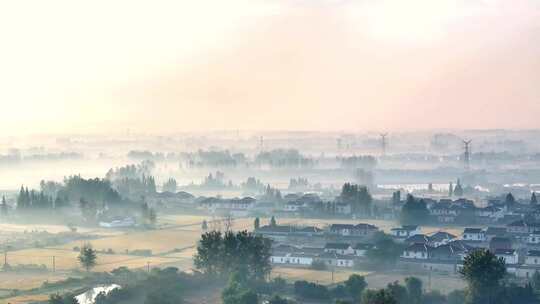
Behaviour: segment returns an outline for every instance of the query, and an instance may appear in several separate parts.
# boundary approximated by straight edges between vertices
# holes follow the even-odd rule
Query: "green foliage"
[[[417,225],[426,223],[429,219],[429,212],[426,204],[423,199],[418,200],[414,198],[410,193],[407,197],[406,202],[402,208],[400,216],[400,220],[403,225]]]
[[[207,274],[227,275],[236,271],[243,273],[247,277],[256,281],[263,280],[270,272],[271,268],[270,259],[271,241],[260,236],[256,236],[246,231],[234,233],[229,231],[224,234],[216,231],[211,231],[202,235],[197,248],[197,252],[194,258],[194,263],[196,268]]]
[[[97,256],[96,252],[88,242],[81,247],[80,252],[78,259],[81,265],[85,268],[87,272],[97,264]]]
[[[297,296],[307,299],[320,300],[326,300],[330,298],[330,293],[326,286],[310,282],[305,281],[296,281],[294,284],[294,291]]]
[[[367,289],[363,294],[362,297],[361,304],[397,304],[397,301],[389,291],[385,289],[375,290],[371,290]]]
[[[463,267],[459,272],[467,282],[468,286],[467,303],[481,304],[488,303],[493,303],[496,292],[500,288],[501,282],[506,273],[505,263],[503,258],[498,258],[488,250],[476,250],[464,258]]]
[[[438,291],[430,291],[432,292],[425,293],[423,297],[423,304],[446,304],[447,302],[447,300],[445,296]]]
[[[344,283],[348,292],[352,298],[356,301],[358,301],[361,297],[361,295],[364,290],[367,286],[367,282],[366,282],[364,277],[357,274],[353,274],[349,276],[349,277]]]
[[[247,283],[247,279],[241,274],[237,272],[232,274],[228,285],[223,291],[222,296],[223,304],[258,304],[258,296],[255,292],[250,289],[246,288]]]
[[[254,224],[254,229],[256,230],[260,228],[260,220],[258,216],[256,219],[255,217]]]
[[[170,178],[163,184],[162,189],[162,191],[165,192],[169,192],[176,193],[177,187],[177,182],[174,178]]]
[[[447,295],[447,304],[461,304],[465,303],[466,294],[464,290],[454,290]]]
[[[422,292],[423,294],[422,287],[422,282],[419,278],[413,277],[408,277],[406,278],[405,279],[405,283],[408,295],[408,303],[411,304],[422,304]]]
[[[409,296],[406,288],[397,281],[388,284],[386,290],[395,300],[397,304],[409,304],[408,300]]]
[[[272,227],[276,227],[277,225],[277,224],[276,220],[274,216],[272,216],[270,220],[270,226]]]
[[[355,184],[345,183],[342,188],[339,200],[343,202],[348,203],[351,205],[352,212],[355,214],[370,215],[371,213],[372,197],[368,190],[366,186],[360,186]]]
[[[382,232],[379,232],[374,235],[373,240],[374,245],[372,249],[367,250],[366,255],[368,259],[373,265],[377,265],[380,267],[388,266],[387,267],[394,265],[399,257],[403,250],[403,245],[395,242],[391,237],[387,235]]]

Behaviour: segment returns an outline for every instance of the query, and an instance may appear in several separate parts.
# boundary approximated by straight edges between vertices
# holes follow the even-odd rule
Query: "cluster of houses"
[[[437,231],[430,234],[424,234],[419,226],[403,226],[390,229],[390,234],[395,240],[403,245],[403,250],[398,261],[398,266],[404,268],[425,270],[451,274],[457,273],[462,265],[464,258],[473,251],[483,248],[488,249],[497,256],[505,260],[509,272],[521,277],[527,278],[532,276],[536,271],[540,271],[540,225],[521,220],[502,226],[491,226],[483,228],[464,228],[461,234],[457,235],[444,231]],[[285,225],[267,226],[260,227],[254,233],[273,239],[275,244],[272,251],[271,262],[278,265],[309,267],[316,262],[321,262],[332,267],[346,267],[351,268],[358,264],[369,262],[365,254],[375,246],[371,241],[372,237],[379,229],[374,225],[363,223],[358,224],[332,224],[323,229],[312,226],[305,226],[301,227]]]

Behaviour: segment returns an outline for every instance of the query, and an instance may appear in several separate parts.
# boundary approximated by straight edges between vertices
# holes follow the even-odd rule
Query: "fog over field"
[[[536,0],[416,0],[340,1],[322,0],[134,1],[25,0],[0,2],[0,303],[105,304],[540,304],[540,38],[540,3]]]

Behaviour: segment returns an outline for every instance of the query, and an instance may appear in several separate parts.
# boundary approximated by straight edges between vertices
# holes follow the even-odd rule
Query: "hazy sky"
[[[441,128],[540,128],[540,1],[536,0],[396,0],[332,1],[328,0],[278,1],[249,0],[135,1],[18,0],[0,2],[0,92],[2,135],[51,132],[107,132],[114,129],[150,132],[169,132],[212,129],[391,130]]]

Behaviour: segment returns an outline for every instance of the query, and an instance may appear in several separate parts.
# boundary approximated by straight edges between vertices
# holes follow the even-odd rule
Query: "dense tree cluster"
[[[255,163],[259,165],[265,165],[278,168],[290,167],[291,168],[306,168],[314,166],[314,161],[301,155],[299,151],[294,149],[277,149],[275,150],[260,152],[255,158]]]
[[[218,231],[211,231],[202,235],[197,248],[197,252],[194,258],[194,263],[196,268],[207,274],[214,275],[227,276],[234,272],[240,272],[251,280],[263,280],[269,273],[271,269],[270,258],[270,253],[271,245],[270,240],[252,234],[245,231],[235,233],[231,231],[225,232],[224,234]]]
[[[57,196],[54,200],[52,196],[48,195],[43,191],[28,190],[28,188],[21,187],[21,188],[17,197],[17,209],[22,211],[23,210],[44,210],[56,208],[61,208],[69,205],[67,197]],[[7,204],[5,207],[7,208]]]
[[[356,156],[344,157],[338,158],[338,162],[339,161],[342,168],[357,168],[369,170],[373,170],[377,164],[377,162],[376,158],[370,155],[359,155],[361,156]]]
[[[176,179],[172,178],[170,178],[163,184],[162,189],[163,192],[167,192],[176,193],[177,189],[177,183]]]
[[[355,184],[345,183],[342,188],[341,194],[338,198],[339,201],[350,204],[353,214],[362,215],[371,215],[371,208],[373,200],[371,195],[368,190],[366,186],[360,186]]]
[[[429,221],[430,214],[426,204],[423,199],[417,199],[412,195],[408,193],[405,204],[402,208],[400,216],[400,220],[403,225],[416,225],[423,224]]]

